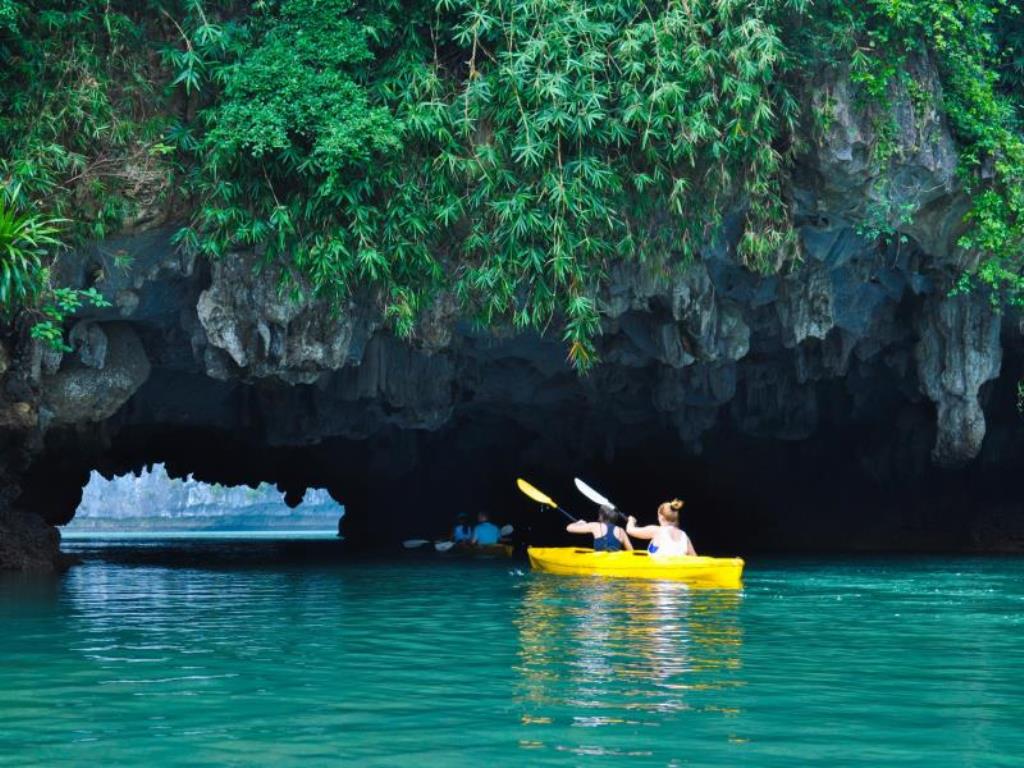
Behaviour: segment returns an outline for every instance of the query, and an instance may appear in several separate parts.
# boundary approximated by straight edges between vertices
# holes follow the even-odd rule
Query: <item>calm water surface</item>
[[[776,560],[751,563],[743,592],[691,591],[677,584],[600,581],[531,574],[526,563],[408,560],[339,563],[330,544],[291,564],[267,543],[179,542],[86,546],[87,563],[56,579],[0,578],[0,766],[143,765],[579,766],[708,765],[784,766],[810,762],[839,765],[1020,766],[1024,763],[1024,561],[1007,559]]]

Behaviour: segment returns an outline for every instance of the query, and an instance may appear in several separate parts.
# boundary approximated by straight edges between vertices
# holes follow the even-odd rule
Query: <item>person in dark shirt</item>
[[[627,534],[617,523],[621,517],[621,513],[609,506],[601,505],[599,509],[597,522],[589,522],[581,520],[570,523],[566,528],[567,532],[581,534],[591,534],[594,539],[594,551],[609,551],[632,550],[633,546]]]

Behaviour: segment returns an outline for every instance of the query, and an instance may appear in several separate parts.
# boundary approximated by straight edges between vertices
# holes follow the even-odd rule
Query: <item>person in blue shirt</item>
[[[472,544],[478,546],[484,546],[498,544],[500,537],[500,531],[498,527],[489,521],[489,516],[485,511],[478,514],[478,524],[473,528]]]
[[[465,513],[459,513],[456,518],[456,523],[452,531],[451,540],[457,544],[470,542],[473,537],[473,527],[469,525],[469,516]]]

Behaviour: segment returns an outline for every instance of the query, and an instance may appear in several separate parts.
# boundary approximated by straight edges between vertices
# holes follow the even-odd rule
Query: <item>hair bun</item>
[[[670,503],[671,508],[676,511],[680,510],[684,506],[684,502],[678,499],[673,499]]]

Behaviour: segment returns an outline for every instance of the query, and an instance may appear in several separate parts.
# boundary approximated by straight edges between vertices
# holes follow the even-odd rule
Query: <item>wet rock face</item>
[[[81,323],[73,329],[69,339],[72,344],[78,343],[77,359],[69,361],[43,381],[42,412],[51,418],[54,425],[101,422],[117,412],[149,377],[151,369],[146,352],[137,334],[130,325],[116,322],[103,325],[96,323]],[[80,331],[87,324],[87,330]]]
[[[695,516],[686,523],[709,548],[998,548],[999,531],[1018,531],[1016,490],[1008,483],[1024,454],[1014,403],[1024,353],[1013,317],[996,314],[983,296],[949,296],[965,202],[958,185],[954,144],[938,109],[893,92],[896,132],[879,152],[878,117],[859,109],[841,72],[820,84],[813,97],[833,118],[794,168],[791,191],[802,259],[773,277],[751,274],[735,259],[735,215],[695,264],[670,274],[628,261],[613,263],[601,306],[600,365],[584,378],[569,370],[559,338],[476,331],[462,321],[450,296],[430,308],[412,341],[398,340],[385,328],[372,296],[357,296],[341,306],[280,290],[280,275],[252,254],[236,253],[212,264],[184,258],[169,244],[173,227],[143,231],[86,250],[61,265],[60,281],[73,285],[95,284],[115,306],[86,314],[70,329],[71,354],[51,355],[25,344],[2,347],[3,401],[0,405],[0,474],[8,483],[7,507],[33,513],[56,525],[69,520],[91,469],[111,475],[163,460],[171,474],[230,484],[274,482],[293,498],[310,486],[325,487],[348,507],[352,539],[436,534],[455,512],[486,507],[510,517],[525,514],[510,477],[564,478],[583,473],[639,514],[673,494],[686,496]],[[11,517],[9,538],[33,553],[50,551],[28,521]],[[914,62],[923,92],[937,95],[937,82],[927,61]],[[549,522],[534,515],[516,521],[539,536]],[[999,514],[972,518],[986,506]]]
[[[61,567],[62,563],[60,552],[60,536],[57,530],[45,522],[39,515],[8,509],[0,510],[0,570],[12,570],[32,572],[50,572]]]
[[[955,465],[975,458],[980,451],[986,431],[985,417],[977,397],[982,385],[998,376],[1002,357],[1000,339],[1001,319],[987,302],[960,297],[934,299],[927,302],[918,319],[919,337],[915,352],[921,389],[937,406],[937,439],[931,455],[938,464]]]
[[[826,126],[816,148],[816,163],[807,167],[818,174],[816,209],[822,214],[860,224],[862,230],[890,226],[908,234],[933,258],[944,262],[957,255],[956,240],[964,229],[963,216],[969,205],[960,191],[956,146],[939,106],[942,102],[941,85],[933,64],[926,57],[909,60],[908,65],[919,96],[915,98],[902,83],[893,85],[888,96],[888,112],[883,113],[877,108],[866,108],[858,100],[846,71],[828,74],[811,95],[816,113],[824,116]]]
[[[241,376],[257,378],[276,377],[289,383],[312,383],[323,373],[339,369],[347,363],[359,363],[366,342],[379,322],[369,313],[361,313],[353,302],[341,307],[333,307],[324,301],[311,300],[301,286],[295,286],[299,298],[294,298],[282,284],[280,270],[274,267],[260,268],[254,259],[236,256],[213,263],[210,286],[200,294],[196,311],[205,340],[204,364],[208,375],[224,380]]]

